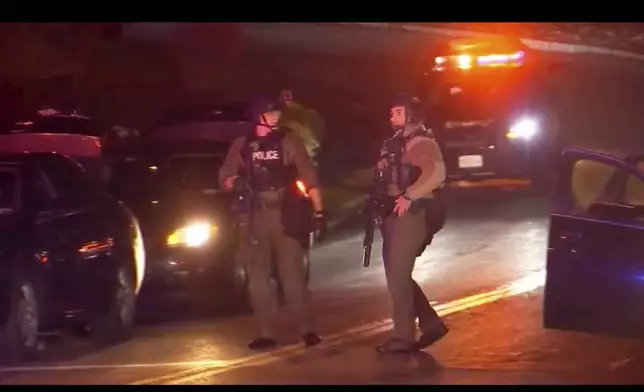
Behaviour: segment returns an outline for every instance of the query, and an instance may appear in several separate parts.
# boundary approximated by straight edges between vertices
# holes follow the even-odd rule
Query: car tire
[[[15,365],[33,359],[37,356],[39,343],[38,339],[38,335],[40,323],[39,315],[38,302],[34,284],[28,279],[24,277],[20,277],[15,283],[11,293],[11,298],[10,311],[5,325],[0,328],[0,363],[4,365]]]
[[[100,345],[114,345],[129,340],[133,333],[136,309],[136,301],[135,284],[132,271],[130,265],[121,265],[118,269],[114,281],[114,285],[111,289],[107,313],[96,315],[91,322],[89,327],[91,340]]]

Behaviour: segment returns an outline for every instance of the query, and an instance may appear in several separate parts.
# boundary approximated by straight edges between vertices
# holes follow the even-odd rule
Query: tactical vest
[[[295,176],[295,168],[293,164],[285,164],[284,150],[282,141],[287,131],[279,129],[264,137],[257,137],[253,134],[248,140],[242,155],[245,163],[245,176],[250,179],[253,189],[258,192],[282,190],[294,182]]]
[[[407,136],[403,136],[402,132],[398,133],[391,138],[386,140],[382,149],[383,157],[388,160],[388,164],[383,174],[384,180],[386,184],[395,186],[402,191],[407,188],[417,181],[421,173],[421,169],[418,167],[409,163],[403,163],[402,159],[405,152],[407,143],[415,137],[431,137],[431,133],[424,129],[420,129]]]

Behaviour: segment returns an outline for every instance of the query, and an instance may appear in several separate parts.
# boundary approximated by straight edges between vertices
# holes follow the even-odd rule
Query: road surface
[[[432,301],[436,301],[452,331],[425,355],[400,359],[377,358],[371,346],[385,337],[389,308],[379,253],[380,241],[375,242],[372,266],[366,270],[361,267],[361,232],[350,226],[333,241],[316,249],[312,255],[312,285],[319,332],[326,339],[322,347],[303,351],[293,328],[283,319],[282,348],[271,354],[253,354],[245,348],[246,341],[254,335],[253,322],[248,316],[190,319],[167,318],[164,322],[142,325],[131,342],[99,350],[78,339],[64,338],[64,344],[52,340],[41,361],[18,368],[0,368],[0,384],[259,383],[431,383],[492,383],[623,382],[637,380],[638,347],[634,342],[541,330],[539,286],[544,282],[548,200],[513,191],[456,193],[450,201],[448,224],[418,261],[414,275]],[[587,62],[575,62],[565,72],[567,122],[581,145],[601,144],[608,149],[637,149],[642,137],[640,104],[644,99],[644,79],[633,63],[590,58]],[[278,39],[317,50],[390,50],[421,51],[441,37],[386,34],[378,32],[354,33],[346,29],[305,31],[270,31],[263,27],[254,31],[254,37],[264,37],[274,44]]]

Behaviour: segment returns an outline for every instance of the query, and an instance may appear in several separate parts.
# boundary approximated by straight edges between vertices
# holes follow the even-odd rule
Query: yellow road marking
[[[449,186],[455,188],[470,188],[493,187],[523,187],[527,186],[531,184],[531,180],[517,179],[489,179],[487,180],[474,181],[460,180],[452,181]]]
[[[0,368],[0,373],[9,372],[27,372],[50,371],[104,370],[130,369],[143,368],[178,367],[186,367],[190,366],[197,367],[206,367],[211,368],[224,367],[229,364],[230,360],[205,360],[203,361],[169,362],[157,363],[143,363],[121,364],[107,364],[85,365],[65,365],[12,367],[4,367]]]
[[[224,367],[216,367],[208,366],[184,370],[162,376],[137,381],[132,385],[174,385],[187,384],[193,381],[229,372],[241,367],[250,366],[259,366],[277,362],[292,355],[301,354],[308,350],[300,345],[290,345],[273,351],[228,361]],[[545,271],[538,271],[499,289],[473,295],[436,306],[435,309],[440,316],[444,316],[480,306],[513,296],[530,292],[544,285],[545,279]],[[362,338],[382,333],[390,329],[392,324],[390,319],[384,319],[347,330],[343,332],[325,337],[324,342],[313,349],[327,348],[348,342],[358,337]]]

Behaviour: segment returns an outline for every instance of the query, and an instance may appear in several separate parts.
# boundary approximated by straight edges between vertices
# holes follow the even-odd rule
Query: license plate
[[[479,168],[483,166],[483,156],[481,155],[466,155],[464,156],[459,156],[459,168]]]

